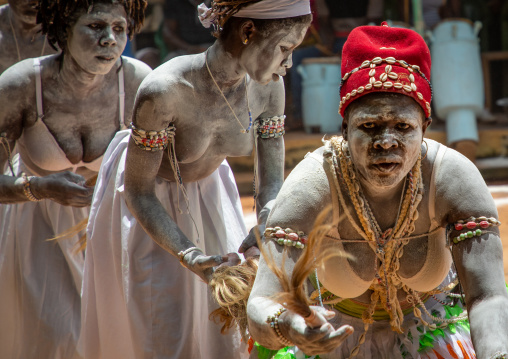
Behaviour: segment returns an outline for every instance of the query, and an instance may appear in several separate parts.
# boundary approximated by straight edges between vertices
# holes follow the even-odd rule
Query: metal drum
[[[338,132],[343,118],[338,114],[338,110],[340,102],[340,92],[339,88],[341,75],[340,74],[340,57],[324,57],[322,58],[307,58],[302,61],[302,64],[297,67],[297,71],[303,77],[302,88],[302,109],[304,130],[308,133],[316,132],[317,128],[319,132],[326,133],[334,133]]]
[[[476,116],[483,110],[485,96],[479,44],[478,33],[481,28],[481,23],[474,24],[466,19],[444,20],[437,25],[431,37],[431,46],[432,68],[431,80],[434,92],[433,105],[438,116],[446,120],[447,140],[449,144],[466,140],[478,141],[478,134]]]

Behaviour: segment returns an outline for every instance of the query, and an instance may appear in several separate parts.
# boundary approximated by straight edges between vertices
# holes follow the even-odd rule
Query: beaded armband
[[[148,151],[160,151],[164,150],[167,146],[169,142],[175,135],[176,127],[170,124],[167,128],[159,131],[147,131],[137,127],[132,123],[130,124],[131,132],[131,136],[135,142],[136,145],[143,150]]]
[[[289,346],[293,346],[293,342],[292,344],[288,339],[284,337],[280,331],[278,324],[279,316],[283,313],[288,310],[285,308],[280,308],[274,315],[270,316],[268,316],[266,321],[274,330],[276,334],[278,339],[285,347]]]
[[[282,137],[285,133],[284,125],[286,116],[282,115],[283,116],[275,116],[270,118],[260,119],[256,120],[255,127],[256,125],[257,133],[256,131],[257,136],[263,139],[274,138]]]
[[[497,226],[502,225],[500,221],[493,217],[488,218],[483,216],[477,218],[471,217],[466,220],[458,220],[454,225],[454,230],[459,231],[466,230],[462,233],[452,239],[453,243],[456,244],[466,239],[482,235],[482,229],[486,229],[493,226]]]
[[[22,175],[23,181],[23,191],[25,195],[28,199],[29,200],[33,202],[37,202],[43,200],[34,196],[31,190],[30,185],[30,180],[35,176],[27,176],[23,171]]]
[[[303,249],[307,242],[307,236],[301,231],[295,231],[290,228],[286,228],[284,231],[281,227],[275,227],[273,228],[266,228],[264,234],[265,238],[269,238],[272,239],[280,245],[291,246]]]

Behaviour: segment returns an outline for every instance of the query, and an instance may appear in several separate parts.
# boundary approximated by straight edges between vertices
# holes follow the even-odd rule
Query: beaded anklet
[[[284,125],[286,116],[282,115],[283,116],[276,116],[269,118],[257,119],[255,123],[256,132],[257,136],[263,139],[273,138],[277,138],[282,137],[285,133]]]
[[[164,150],[167,146],[169,142],[175,135],[176,127],[170,124],[167,128],[159,131],[147,131],[137,127],[132,123],[130,124],[131,132],[131,136],[135,142],[136,145],[143,150],[155,152]]]
[[[302,249],[305,248],[307,241],[307,237],[303,231],[295,231],[291,228],[287,228],[284,230],[280,227],[266,228],[264,234],[265,238],[269,238],[272,239],[280,245],[291,246]]]
[[[481,236],[484,232],[477,227],[484,229],[494,226],[502,225],[500,221],[493,217],[488,218],[483,216],[477,218],[471,217],[466,220],[461,220],[457,221],[454,225],[454,230],[460,231],[465,229],[469,229],[469,231],[461,233],[457,236],[452,239],[453,243],[456,244],[466,239],[471,238],[477,236]]]
[[[274,330],[276,334],[278,339],[285,347],[289,346],[293,346],[293,343],[283,336],[278,325],[278,321],[281,314],[287,311],[287,309],[285,308],[280,308],[274,315],[270,316],[268,316],[266,321]]]
[[[36,197],[31,190],[30,185],[30,180],[36,176],[28,176],[23,171],[22,175],[23,181],[23,191],[25,195],[28,199],[29,200],[33,202],[37,202],[43,200]]]

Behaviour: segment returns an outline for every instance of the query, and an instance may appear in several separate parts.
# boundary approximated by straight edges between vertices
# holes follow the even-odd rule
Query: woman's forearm
[[[23,177],[14,177],[10,176],[0,175],[0,203],[6,204],[19,203],[28,201],[28,198],[25,193],[24,188],[24,181]]]
[[[249,332],[254,340],[266,348],[276,350],[282,348],[283,346],[280,341],[279,341],[275,332],[267,322],[267,317],[277,312],[282,306],[268,298],[262,297],[250,297],[247,308]]]
[[[131,193],[126,189],[126,203],[132,213],[140,223],[143,228],[156,243],[164,249],[175,256],[180,252],[194,246],[194,243],[186,237],[166,211],[158,199],[154,194],[148,194],[140,195],[135,193]]]
[[[260,213],[269,202],[275,200],[284,182],[284,144],[282,138],[278,138],[276,139],[258,139],[258,166],[257,170],[258,178],[257,177],[258,185],[256,199],[256,205],[258,217],[258,223],[265,223],[267,215],[265,213],[263,218]]]
[[[469,317],[472,340],[478,359],[485,359],[491,358],[497,352],[508,353],[508,294],[504,295],[498,295],[487,298],[477,300],[469,306]]]

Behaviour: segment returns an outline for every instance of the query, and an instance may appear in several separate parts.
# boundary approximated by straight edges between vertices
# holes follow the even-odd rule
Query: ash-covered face
[[[377,93],[367,95],[353,102],[348,110],[346,122],[343,127],[343,135],[347,140],[352,159],[363,184],[383,188],[391,188],[399,184],[411,169],[415,163],[421,151],[423,136],[430,122],[425,120],[424,112],[415,100],[406,95]]]
[[[249,51],[245,51],[243,55],[248,72],[252,79],[259,83],[266,84],[272,81],[278,81],[280,77],[286,75],[286,70],[292,66],[292,54],[294,50],[303,40],[307,31],[308,25],[304,24],[299,24],[291,28],[291,30],[285,29],[272,31],[267,37],[256,36],[252,41]]]
[[[36,8],[38,4],[38,0],[8,0],[9,6],[13,14],[22,21],[28,24],[36,24],[36,18],[37,12]]]
[[[124,7],[118,4],[104,4],[100,3],[93,6],[93,10],[89,13],[84,13],[70,29],[67,41],[67,45],[66,54],[71,56],[76,63],[84,70],[92,74],[107,74],[121,55],[127,43],[127,16]]]

